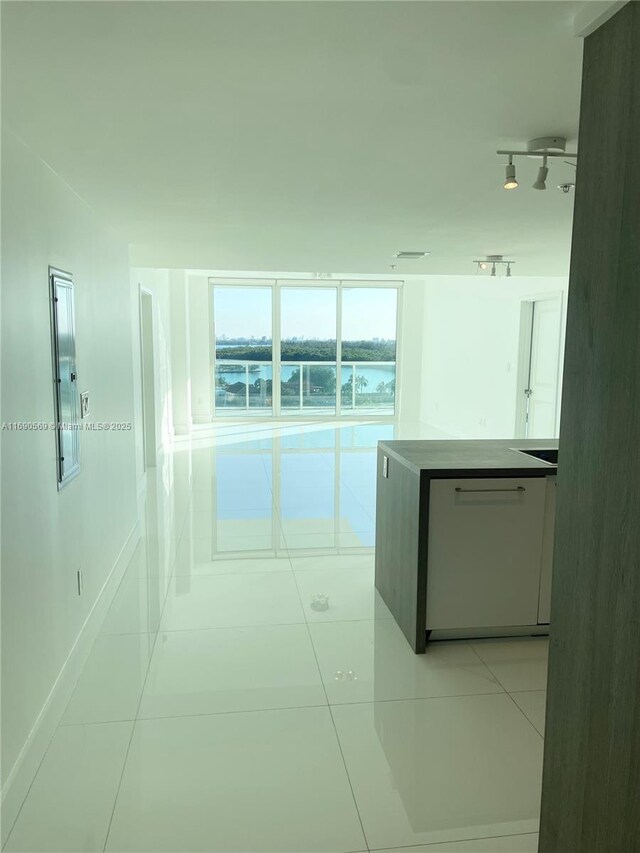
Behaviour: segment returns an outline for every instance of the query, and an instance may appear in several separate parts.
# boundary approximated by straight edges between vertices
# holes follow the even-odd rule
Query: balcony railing
[[[248,414],[273,413],[273,363],[269,361],[220,360],[215,363],[215,406],[218,415],[239,413]],[[336,384],[338,367],[336,363],[315,361],[287,361],[280,364],[280,411],[288,414],[305,413],[335,413],[337,401]],[[393,414],[395,407],[396,362],[342,362],[340,366],[339,404],[341,412],[383,414]]]

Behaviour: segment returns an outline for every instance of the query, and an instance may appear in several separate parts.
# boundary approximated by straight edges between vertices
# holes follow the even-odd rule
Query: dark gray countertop
[[[379,442],[377,446],[390,456],[417,473],[428,472],[428,476],[438,477],[491,476],[543,476],[555,473],[557,468],[533,457],[518,453],[516,449],[557,449],[559,440],[527,440],[505,439],[501,440],[404,440]]]

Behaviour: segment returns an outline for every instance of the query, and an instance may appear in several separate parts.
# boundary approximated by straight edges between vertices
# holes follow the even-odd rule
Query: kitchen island
[[[428,639],[548,634],[555,506],[556,465],[550,463],[558,446],[557,440],[413,440],[379,442],[377,464],[376,550],[376,587],[415,652],[424,653]],[[544,458],[528,455],[525,451],[541,451]]]

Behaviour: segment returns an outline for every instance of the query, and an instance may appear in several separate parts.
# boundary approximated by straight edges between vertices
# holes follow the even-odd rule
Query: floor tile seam
[[[368,700],[359,700],[344,702],[335,702],[328,699],[325,703],[313,702],[309,704],[295,705],[272,705],[256,708],[239,708],[224,710],[216,710],[165,714],[161,713],[140,715],[139,708],[135,716],[104,720],[94,720],[90,722],[77,722],[60,724],[57,729],[83,728],[89,726],[102,726],[120,723],[135,723],[155,720],[212,717],[251,713],[301,710],[313,708],[338,708],[358,706],[373,706],[392,703],[421,702],[445,699],[462,699],[480,696],[499,696],[504,694],[493,692],[486,693],[443,694],[434,696],[397,697],[393,698]],[[327,696],[321,673],[319,673],[320,685]],[[141,693],[140,708],[144,695],[144,687]]]
[[[517,702],[512,694],[508,693],[509,697],[518,709],[528,721],[535,731],[539,734],[543,741],[545,740],[544,730],[542,731],[540,730],[528,714]],[[536,692],[534,691],[515,691],[518,692]]]
[[[328,548],[324,548],[316,546],[288,548],[288,552],[292,554],[292,558],[312,558],[341,556],[350,557],[370,556],[375,546],[357,545],[359,546],[337,545],[333,545]],[[326,553],[335,549],[338,553]]]
[[[158,636],[158,631],[156,631],[150,652],[145,674],[137,705],[123,762],[118,783],[113,801],[111,812],[103,846],[103,853],[105,853],[108,843],[117,804],[132,743],[136,727],[136,723],[153,656]],[[166,594],[165,599],[162,610],[164,610],[164,604],[166,604]],[[161,612],[160,619],[163,617]]]
[[[341,480],[341,483],[351,496],[356,502],[369,516],[370,514],[362,503],[357,495],[353,490],[350,485],[346,483]],[[375,520],[375,518],[371,520]]]
[[[502,688],[520,714],[524,717],[534,730],[542,739],[544,742],[544,737],[536,727],[527,715],[514,699],[514,698],[497,676],[490,668],[489,665],[484,662],[474,647],[473,643],[469,642],[469,645],[477,656],[485,665],[495,679]]]
[[[414,845],[399,845],[392,848],[388,847],[369,847],[370,853],[384,853],[391,850],[406,850],[409,852],[418,848],[433,846],[440,846],[443,844],[453,844],[465,841],[473,842],[474,841],[486,841],[496,839],[522,837],[530,835],[536,835],[536,832],[517,832],[503,835],[480,836],[472,838],[468,838],[452,839],[446,842],[439,841],[433,842],[424,842]]]
[[[184,574],[176,574],[172,575],[173,580],[180,578],[216,577],[226,577],[230,576],[239,577],[248,577],[258,575],[289,575],[295,570],[283,568],[282,569],[255,571],[244,571],[240,572],[228,571],[208,573],[201,573],[203,572]]]
[[[369,843],[365,832],[363,820],[357,802],[353,786],[348,770],[342,747],[333,716],[326,687],[314,642],[308,620],[306,623],[309,640],[316,664],[319,679],[324,692],[335,737],[342,761],[347,781],[350,789],[355,810],[357,815],[366,849],[369,850]],[[294,572],[294,579],[298,593],[300,604],[306,617],[302,596]]]
[[[546,686],[542,688],[530,688],[514,690],[509,690],[507,691],[510,695],[522,693],[542,693],[540,692],[546,693]]]
[[[329,700],[317,655],[311,632],[306,614],[305,606],[302,599],[302,595],[294,571],[293,576],[300,606],[304,616],[305,616],[305,623],[307,631],[307,634],[317,668],[318,674],[327,703],[328,706]]]
[[[230,625],[209,625],[190,628],[159,628],[158,634],[188,633],[199,632],[210,630],[230,630],[239,629],[260,628],[262,629],[274,627],[303,626],[307,623],[303,621],[293,621],[291,622],[263,623],[246,623]]]
[[[470,693],[458,694],[446,694],[435,696],[397,698],[365,700],[343,703],[329,702],[329,706],[335,708],[358,706],[371,706],[386,705],[394,703],[410,703],[442,702],[446,700],[463,700],[472,699],[480,697],[505,697],[506,693],[493,691],[493,692]]]
[[[130,732],[124,759],[109,821],[105,835],[103,847],[103,852],[106,848],[118,794],[124,773],[124,769],[128,755],[135,727],[135,721],[128,719],[118,720],[100,721],[96,721],[80,723],[59,723],[55,730],[54,735],[60,730],[80,727],[110,725],[114,723],[124,723],[131,722],[131,732]],[[157,638],[157,631],[153,632],[148,631],[144,632],[128,632],[120,634],[98,634],[96,641],[99,637],[128,636],[153,637],[152,646],[149,655],[145,677],[146,682],[146,677]],[[78,683],[83,673],[87,662],[86,661],[80,673],[74,689],[74,694]],[[42,761],[48,753],[53,737],[52,737]],[[121,583],[116,591],[116,595],[119,590],[124,579],[124,574]],[[37,776],[37,772],[32,782],[33,785]],[[165,601],[168,590],[168,586],[165,592]],[[43,763],[41,762],[38,769],[38,773]],[[136,580],[141,580],[137,576]],[[29,793],[32,787],[30,786]],[[11,831],[13,833],[13,826]]]
[[[473,641],[467,640],[466,642],[468,646],[473,652],[476,656],[480,662],[487,670],[493,679],[500,685],[504,692],[508,694],[508,691],[502,682],[487,662],[480,655],[475,648]]]
[[[363,570],[374,572],[374,566],[348,566],[338,566],[303,568],[295,568],[295,565],[292,569],[294,573],[304,575],[313,572],[328,572],[332,571],[348,573]]]
[[[54,729],[49,740],[32,778],[18,810],[12,823],[5,842],[2,846],[3,852],[8,845],[20,818],[27,801],[38,777],[45,760],[49,753],[54,739],[62,725],[59,722]]]
[[[269,538],[273,542],[276,537],[286,538],[281,529],[275,532],[273,530],[267,533],[251,534],[246,534],[240,533],[232,535],[225,534],[213,536],[185,536],[180,539],[180,544],[183,545],[188,542],[210,542],[212,545],[215,540],[218,544],[220,541],[231,540],[262,539]]]
[[[312,710],[314,709],[327,710],[329,706],[328,703],[309,703],[311,704],[300,705],[272,706],[256,708],[243,708],[215,711],[204,711],[196,713],[154,715],[146,716],[139,716],[133,721],[137,725],[142,723],[163,720],[195,719],[208,718],[227,717],[235,715],[240,715],[283,712]]]
[[[369,839],[366,832],[363,820],[355,793],[353,782],[350,775],[343,748],[335,721],[331,704],[328,707],[330,717],[341,758],[354,805],[367,851],[371,850]]]
[[[91,649],[92,652],[95,647],[95,644],[98,640],[109,637],[134,637],[153,636],[158,632],[152,631],[142,631],[138,632],[134,631],[130,631],[126,632],[113,634],[98,634]]]
[[[257,630],[264,631],[273,628],[301,628],[306,626],[306,622],[294,622],[292,623],[278,623],[270,624],[229,626],[225,625],[221,626],[214,626],[198,628],[163,629],[158,631],[158,635],[163,634],[173,634],[171,635],[181,634],[188,636],[197,633],[209,633],[220,632]]]
[[[380,698],[356,700],[344,702],[328,701],[329,706],[336,708],[359,705],[376,705],[403,702],[422,702],[434,700],[455,699],[464,699],[482,696],[505,696],[504,692],[500,691],[473,691],[475,692],[455,693],[438,693],[437,695],[421,696],[393,697],[381,699]]]
[[[258,628],[281,627],[294,625],[317,624],[335,624],[347,622],[387,621],[391,621],[393,617],[380,617],[376,619],[329,620],[322,622],[312,620],[311,622],[303,621],[268,623],[245,623],[230,625],[205,625],[192,628],[168,628],[160,626],[157,632],[140,632],[141,634],[148,633],[174,633],[213,630],[224,630],[244,628]],[[123,636],[120,634],[104,634],[103,636]]]
[[[251,549],[243,550],[216,551],[220,559],[207,562],[220,562],[227,561],[225,555],[236,555],[237,560],[246,559],[254,559],[256,554],[266,552],[265,559],[287,559],[289,554],[289,547],[274,547],[276,548],[252,550]],[[237,537],[242,539],[247,537]],[[176,561],[178,556],[176,552]],[[232,556],[227,559],[233,559]]]
[[[283,532],[282,534],[285,539],[288,537],[319,536],[334,536],[357,535],[366,533],[368,534],[372,532],[371,530],[359,529],[353,529],[349,530],[340,530],[327,533],[322,532],[312,533],[288,533]],[[361,547],[374,547],[370,545],[363,545],[361,546],[355,545],[354,548]]]

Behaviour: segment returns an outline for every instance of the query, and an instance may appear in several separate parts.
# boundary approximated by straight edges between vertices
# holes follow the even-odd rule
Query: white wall
[[[563,308],[562,329],[566,320],[566,297],[568,285],[566,278],[504,277],[473,276],[434,276],[425,280],[421,404],[421,421],[450,436],[460,438],[510,438],[515,435],[521,301],[551,293],[562,293]]]
[[[15,778],[42,710],[126,542],[135,540],[137,525],[134,431],[99,431],[81,433],[81,475],[57,492],[55,434],[51,431],[2,431],[2,717],[3,781]],[[74,273],[79,388],[90,392],[92,421],[133,422],[134,414],[131,304],[127,245],[99,224],[93,213],[58,176],[6,130],[2,142],[2,421],[49,422],[54,419],[48,269],[49,264]],[[84,593],[78,597],[76,573],[80,567],[84,575]]]
[[[173,419],[171,348],[171,319],[169,271],[163,270],[134,268],[130,272],[132,316],[132,331],[134,346],[134,384],[136,439],[136,467],[138,483],[144,476],[143,427],[141,376],[142,377],[140,325],[140,295],[141,289],[151,294],[153,305],[153,340],[155,400],[156,404],[155,419],[156,450],[158,454],[168,447],[174,434]]]
[[[210,285],[207,275],[189,274],[187,287],[189,303],[189,326],[192,416],[194,423],[207,423],[211,421],[213,412],[213,392],[211,366],[212,362]]]
[[[187,279],[186,272],[182,270],[170,270],[169,276],[170,319],[171,323],[171,365],[173,386],[172,391],[172,405],[174,433],[183,435],[190,434],[192,421],[191,402],[191,357],[189,315],[189,301],[187,291]]]
[[[397,385],[399,390],[398,405],[398,415],[405,424],[417,425],[421,418],[422,373],[424,340],[423,330],[424,314],[425,282],[421,280],[406,280],[402,288],[399,341],[397,356],[398,362],[398,378]]]

